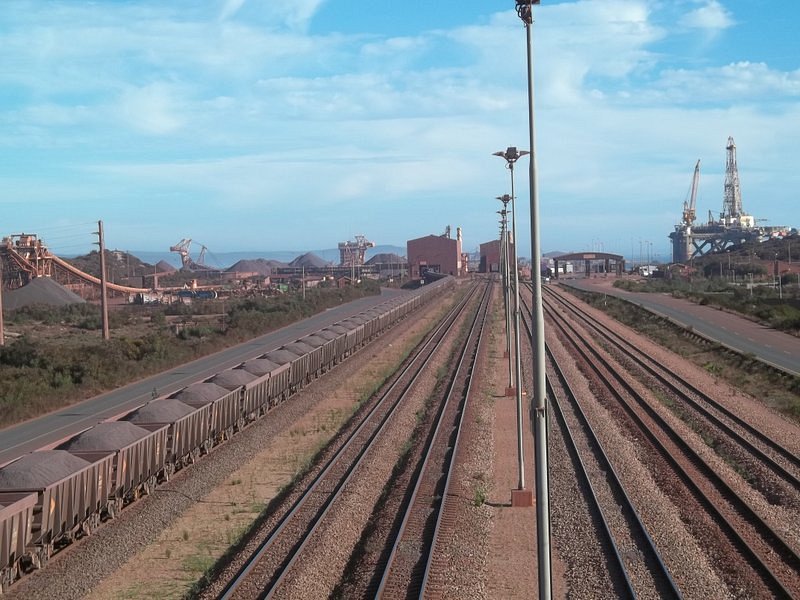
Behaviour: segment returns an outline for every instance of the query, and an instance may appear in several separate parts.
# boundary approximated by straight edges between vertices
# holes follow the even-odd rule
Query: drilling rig
[[[673,251],[673,262],[681,263],[710,252],[719,252],[735,244],[760,237],[762,232],[756,225],[756,218],[743,212],[736,155],[736,148],[733,138],[729,136],[726,147],[726,171],[724,184],[723,207],[719,220],[714,220],[710,210],[707,224],[695,225],[696,213],[696,200],[699,182],[700,159],[696,163],[689,200],[684,201],[682,220],[669,235],[672,241]]]

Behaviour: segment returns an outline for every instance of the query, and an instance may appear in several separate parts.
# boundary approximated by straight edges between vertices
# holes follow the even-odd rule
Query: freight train
[[[172,394],[158,397],[132,410],[102,422],[67,439],[25,455],[0,467],[0,594],[22,574],[44,566],[52,554],[79,537],[90,535],[101,523],[116,516],[122,508],[170,478],[178,470],[188,466],[282,402],[433,297],[454,286],[453,277],[443,277],[408,294],[398,296],[362,312],[184,388]]]

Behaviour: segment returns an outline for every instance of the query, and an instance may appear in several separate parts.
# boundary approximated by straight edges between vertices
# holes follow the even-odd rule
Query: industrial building
[[[441,273],[456,276],[462,276],[466,274],[466,263],[462,251],[462,236],[461,227],[457,228],[457,234],[456,239],[452,239],[450,226],[447,227],[443,235],[431,235],[407,241],[407,258],[412,278],[419,278],[427,272]]]
[[[480,260],[478,272],[485,273],[499,272],[501,268],[501,244],[499,239],[480,244]],[[512,257],[514,252],[514,247],[513,243],[509,243],[509,252]]]

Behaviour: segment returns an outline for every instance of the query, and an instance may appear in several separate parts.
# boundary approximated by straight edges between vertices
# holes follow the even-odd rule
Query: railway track
[[[717,566],[733,590],[743,586],[755,596],[791,597],[800,591],[800,560],[795,549],[780,536],[683,438],[648,402],[636,386],[632,385],[626,368],[613,361],[596,340],[597,332],[586,333],[566,319],[564,312],[556,312],[553,301],[548,298],[544,304],[549,320],[591,381],[595,391],[626,424],[632,434],[646,443],[652,470],[658,473],[662,485],[678,498],[690,498],[696,510],[709,515],[703,520],[684,506],[686,518],[701,535],[699,540],[708,552],[719,554]],[[689,494],[675,490],[678,482]]]
[[[451,382],[434,427],[425,445],[424,456],[416,470],[419,474],[410,499],[405,508],[403,519],[397,531],[377,589],[377,596],[383,599],[417,597],[433,598],[442,597],[445,589],[444,570],[439,568],[445,561],[437,551],[437,540],[453,534],[455,525],[453,511],[447,507],[455,501],[450,485],[458,451],[466,403],[469,398],[473,372],[483,339],[488,311],[491,290],[488,286],[470,328],[467,342],[463,347]]]
[[[750,455],[759,463],[761,468],[782,480],[795,494],[800,491],[800,457],[746,421],[722,404],[640,350],[632,343],[612,330],[601,326],[583,311],[568,295],[548,289],[548,299],[572,317],[580,321],[585,327],[594,332],[637,370],[656,381],[668,393],[698,417],[707,421],[713,427],[715,439],[726,437],[745,453]],[[774,478],[769,485],[756,486],[766,497],[774,497],[776,492],[768,487],[774,486]]]
[[[549,406],[565,442],[573,466],[590,509],[595,516],[598,541],[605,546],[609,559],[608,566],[617,597],[635,598],[642,596],[665,598],[683,598],[681,593],[635,506],[583,409],[578,398],[548,345],[546,346],[548,373],[545,378]],[[523,311],[523,324],[530,340],[532,334],[531,311]],[[612,512],[622,514],[622,519],[611,519]],[[581,452],[581,447],[589,447],[590,453]],[[584,444],[578,444],[578,436],[584,437]],[[627,530],[619,530],[622,520]],[[603,475],[593,477],[592,473]]]
[[[283,506],[276,509],[273,517],[267,519],[241,556],[234,557],[229,567],[203,592],[202,597],[237,598],[266,598],[287,596],[297,567],[312,551],[325,526],[326,516],[357,500],[347,496],[349,487],[355,488],[359,470],[364,471],[372,451],[391,428],[390,424],[425,367],[441,352],[447,341],[454,335],[461,320],[477,293],[477,286],[473,286],[458,305],[453,308],[436,330],[421,343],[402,371],[382,393],[371,399],[343,434],[337,437],[325,460],[297,493],[289,496]]]

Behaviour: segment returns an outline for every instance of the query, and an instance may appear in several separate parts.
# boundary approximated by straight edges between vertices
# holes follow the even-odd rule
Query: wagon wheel
[[[167,483],[175,471],[175,465],[171,463],[167,463],[163,470],[163,480]]]
[[[8,568],[4,568],[0,569],[0,595],[7,593],[8,588],[15,580],[17,576],[16,569],[16,563]]]
[[[143,491],[145,495],[151,495],[155,489],[157,482],[155,477],[151,477],[143,484]]]
[[[45,567],[48,562],[50,557],[52,554],[52,543],[46,543],[41,547],[39,548],[33,556],[33,567],[36,569],[40,569]]]
[[[116,518],[118,511],[118,502],[116,497],[108,502],[106,509],[107,518],[112,520]]]

